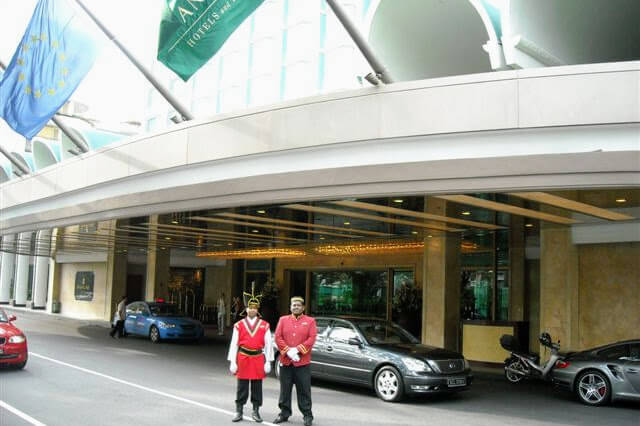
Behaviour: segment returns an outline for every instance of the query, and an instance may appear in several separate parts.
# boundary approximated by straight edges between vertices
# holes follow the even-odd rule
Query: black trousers
[[[115,325],[112,329],[110,333],[112,337],[117,333],[119,337],[123,337],[124,333],[124,320],[118,320]]]
[[[243,406],[247,402],[249,395],[249,385],[251,388],[251,400],[253,407],[260,407],[263,401],[262,388],[262,380],[237,379],[237,384],[236,405]]]
[[[296,367],[292,366],[281,366],[280,371],[280,390],[279,403],[280,413],[285,417],[290,417],[292,414],[291,402],[293,385],[295,384],[298,404],[298,408],[305,418],[313,418],[312,411],[311,388],[311,374],[309,365]]]

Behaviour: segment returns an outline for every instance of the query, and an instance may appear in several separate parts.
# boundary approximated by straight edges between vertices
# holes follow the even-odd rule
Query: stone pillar
[[[149,235],[147,255],[147,264],[145,292],[145,300],[153,300],[157,297],[161,297],[168,300],[168,289],[167,285],[169,280],[170,256],[170,251],[167,247],[162,247],[162,241],[158,242],[156,233],[150,231]],[[159,223],[158,215],[153,215],[149,217],[150,227]]]
[[[541,227],[540,238],[541,257],[540,262],[540,332],[548,331],[554,341],[560,340],[563,351],[579,348],[579,320],[578,316],[579,294],[578,272],[579,268],[578,248],[572,243],[570,227],[549,223],[542,223]],[[563,211],[550,207],[544,207],[540,210],[558,215],[564,215]]]
[[[49,260],[48,276],[47,291],[47,301],[46,312],[53,313],[53,301],[59,302],[60,298],[60,269],[55,261],[57,250],[57,237],[59,232],[61,232],[59,228],[54,228],[51,238],[51,257]]]
[[[37,233],[36,244],[36,253],[34,269],[34,284],[32,298],[32,307],[36,309],[45,308],[47,299],[47,288],[49,272],[49,267],[51,240],[51,230],[42,230]]]
[[[128,256],[127,252],[123,252],[122,247],[113,246],[109,248],[107,259],[107,271],[105,303],[103,318],[104,320],[111,321],[116,308],[121,297],[126,294],[127,266]],[[113,220],[108,222],[109,236],[115,240],[115,229],[120,226],[119,221]]]
[[[13,305],[17,306],[25,306],[27,301],[28,287],[30,254],[18,254],[16,257],[15,288]],[[29,253],[31,241],[31,232],[24,232],[19,234],[17,250],[20,253]]]
[[[11,297],[11,288],[14,280],[15,260],[15,235],[6,235],[2,237],[2,258],[0,266],[0,304],[9,304]]]
[[[526,293],[525,280],[525,234],[524,230],[525,220],[522,216],[511,215],[509,237],[509,291],[510,297],[509,316],[508,320],[513,321],[525,321],[525,297]]]
[[[425,238],[425,246],[423,260],[423,312],[422,339],[423,343],[452,350],[459,350],[460,320],[460,237],[454,234],[448,235],[442,232],[435,231]],[[445,216],[447,208],[447,201],[428,197],[425,200],[425,212]]]

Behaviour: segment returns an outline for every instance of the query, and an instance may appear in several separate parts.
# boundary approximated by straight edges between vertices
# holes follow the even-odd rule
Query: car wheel
[[[385,366],[380,369],[375,376],[374,385],[375,390],[378,397],[387,402],[396,402],[402,399],[404,392],[404,387],[402,377],[398,370],[391,366]]]
[[[580,401],[586,405],[597,406],[604,405],[609,402],[611,395],[611,386],[608,379],[603,373],[593,370],[582,372],[578,377],[575,386],[576,393]]]
[[[17,369],[24,369],[25,365],[26,367],[27,362],[26,360],[23,362],[16,365]]]
[[[280,375],[280,371],[281,367],[280,364],[279,357],[276,357],[274,363],[273,370],[275,377],[279,379]]]
[[[149,335],[151,342],[155,343],[159,343],[161,339],[160,338],[160,334],[158,328],[154,325],[152,325],[150,329]]]
[[[506,363],[505,368],[505,376],[507,380],[511,383],[517,383],[523,380],[525,376],[524,374],[518,374],[508,369],[512,369],[517,371],[521,371],[522,373],[526,373],[525,369],[522,363],[519,359],[511,359]]]

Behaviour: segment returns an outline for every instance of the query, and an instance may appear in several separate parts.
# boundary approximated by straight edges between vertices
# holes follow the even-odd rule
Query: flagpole
[[[76,136],[71,129],[54,115],[50,118],[56,125],[71,141],[81,152],[81,153],[85,153],[89,151],[87,145]],[[5,70],[6,68],[5,64],[0,60],[0,69]]]
[[[385,67],[377,58],[366,41],[341,7],[337,4],[336,0],[326,0],[327,3],[331,8],[336,16],[366,59],[378,78],[384,83],[387,84],[393,83],[393,79]]]
[[[25,168],[22,164],[15,159],[12,154],[5,149],[1,144],[0,146],[0,152],[15,166],[23,173],[25,174],[29,174],[30,172],[29,170]]]
[[[144,66],[140,63],[126,47],[119,42],[116,38],[102,23],[84,4],[81,0],[75,0],[87,14],[105,34],[139,70],[146,78],[161,94],[174,109],[181,115],[183,120],[192,120],[193,118],[192,114],[184,107],[180,103]]]

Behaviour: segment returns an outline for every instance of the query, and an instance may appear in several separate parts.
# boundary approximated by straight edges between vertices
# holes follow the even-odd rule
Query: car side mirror
[[[364,346],[363,345],[362,341],[358,338],[349,338],[348,340],[348,344],[350,345],[354,345],[360,347]]]
[[[10,315],[8,319],[9,322],[15,321],[16,320],[16,316],[14,315]]]

